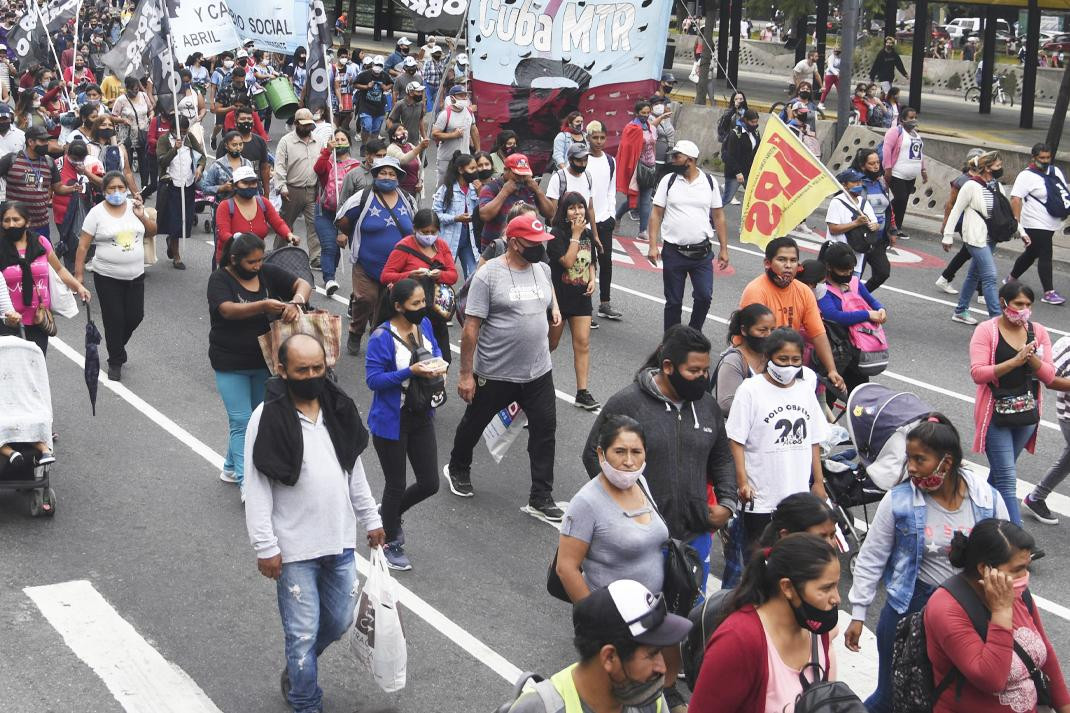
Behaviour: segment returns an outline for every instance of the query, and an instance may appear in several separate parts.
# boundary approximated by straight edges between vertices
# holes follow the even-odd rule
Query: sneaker
[[[1056,290],[1051,290],[1044,293],[1041,301],[1053,305],[1063,305],[1067,300],[1061,296]]]
[[[403,529],[403,519],[399,517],[398,524],[397,535],[394,541],[401,545],[405,545],[405,537]],[[382,510],[382,504],[380,503],[377,507],[377,511],[381,518]]]
[[[639,218],[637,210],[628,210],[628,219],[638,222]]]
[[[355,356],[359,355],[361,348],[361,343],[362,335],[355,332],[349,332],[347,339],[347,350],[350,355]]]
[[[1022,502],[1028,513],[1042,523],[1050,525],[1057,525],[1059,521],[1057,517],[1051,512],[1044,500],[1038,499],[1033,499],[1031,495],[1027,495]]]
[[[610,302],[600,304],[598,311],[598,316],[609,320],[618,321],[622,319],[622,313],[612,307]]]
[[[334,295],[340,287],[339,283],[332,279],[328,281],[325,286],[325,290],[328,297],[330,297]]]
[[[977,303],[981,305],[987,306],[987,304],[984,296],[982,295],[978,295],[977,299]]]
[[[1011,275],[1009,275],[1003,279],[1002,284],[1005,285],[1010,283],[1012,284],[1018,282],[1017,278]]]
[[[397,571],[410,571],[412,568],[411,562],[406,555],[402,546],[399,542],[395,541],[384,544],[383,552],[386,559],[388,568]]]
[[[117,382],[121,382],[121,365],[108,364],[107,369],[107,373],[109,381]]]
[[[602,406],[590,393],[587,389],[577,391],[575,398],[574,405],[579,408],[589,411],[596,411]]]
[[[898,231],[897,234],[897,239],[904,240],[910,240],[910,236],[904,232],[902,231]]]
[[[817,105],[817,109],[820,111],[824,112],[826,109],[825,105],[823,103],[819,102]]]
[[[319,257],[315,257],[310,260],[310,267],[313,269],[321,269],[321,262]]]
[[[50,464],[55,462],[56,460],[52,452],[45,452],[37,456],[37,465],[45,465]]]
[[[474,497],[474,490],[470,478],[470,472],[458,472],[455,474],[451,472],[450,465],[447,463],[443,468],[443,474],[447,480],[451,492],[460,497]]]
[[[234,471],[230,470],[222,470],[218,478],[225,483],[236,484],[239,482]]]
[[[550,523],[559,523],[563,520],[564,512],[554,501],[549,500],[542,503],[529,502],[525,511],[532,516]]]
[[[741,205],[741,201],[737,198],[734,197],[730,202],[729,204],[732,205]]]
[[[25,462],[24,456],[17,450],[13,450],[11,454],[8,459],[9,466],[15,468],[19,468],[23,466]]]
[[[599,328],[599,324],[598,324],[597,320],[596,320],[592,318],[590,326],[590,329],[594,330]]]
[[[636,240],[641,241],[648,241],[649,238],[648,231],[641,231],[636,235]]]
[[[962,312],[957,312],[952,315],[952,321],[970,325],[975,325],[979,322],[969,312],[966,311]]]
[[[942,275],[937,278],[934,285],[946,294],[958,294],[958,290],[952,286],[949,280],[945,279]]]

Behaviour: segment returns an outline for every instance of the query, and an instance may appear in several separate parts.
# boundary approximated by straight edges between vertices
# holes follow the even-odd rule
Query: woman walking
[[[224,265],[223,254],[226,245],[234,235],[241,233],[251,233],[262,239],[266,239],[269,227],[292,245],[298,245],[300,240],[283,220],[271,202],[260,194],[259,181],[252,166],[244,166],[234,170],[232,181],[234,188],[234,196],[219,202],[216,208],[216,241],[215,258],[218,265]]]
[[[443,351],[433,333],[424,290],[418,281],[406,278],[398,281],[390,290],[391,317],[370,334],[367,350],[365,380],[374,397],[368,414],[368,425],[384,475],[385,484],[382,499],[381,512],[387,541],[384,551],[389,568],[401,571],[412,570],[412,565],[404,549],[406,542],[400,517],[414,506],[438,492],[439,484],[434,409],[415,405],[408,399],[413,380],[443,377],[448,365],[442,358]],[[406,487],[406,458],[412,465],[416,482]]]
[[[160,173],[157,206],[159,221],[159,231],[167,235],[167,257],[172,260],[174,269],[184,270],[185,266],[181,258],[181,239],[190,237],[195,220],[194,209],[195,185],[200,179],[206,163],[204,147],[196,137],[189,133],[189,120],[183,115],[176,120],[172,118],[172,129],[159,138],[156,149]]]
[[[75,265],[75,277],[82,282],[88,252],[91,245],[95,247],[93,262],[94,285],[100,307],[108,354],[107,361],[108,379],[120,382],[122,366],[127,362],[127,343],[144,318],[144,239],[156,235],[156,223],[146,214],[143,202],[139,197],[132,197],[127,177],[121,171],[111,171],[104,176],[102,183],[104,200],[89,211],[82,225]]]
[[[153,115],[152,109],[148,96],[143,90],[139,80],[134,77],[127,77],[124,81],[125,92],[114,101],[111,109],[113,118],[117,126],[119,142],[125,147],[138,166],[138,175],[143,197],[148,198],[145,188],[155,184],[155,168],[150,161],[148,149],[148,128]]]
[[[228,447],[220,477],[224,482],[241,484],[244,476],[244,449],[246,428],[252,412],[263,400],[265,384],[270,375],[257,337],[268,332],[273,318],[292,323],[299,317],[300,305],[307,304],[312,288],[310,284],[278,267],[263,262],[265,249],[263,239],[243,232],[226,244],[221,265],[210,275],[207,291],[211,327],[209,335],[209,359],[215,374],[216,384],[228,415],[229,427]]]
[[[615,217],[618,225],[626,211],[638,209],[639,232],[638,240],[646,240],[648,224],[655,188],[657,127],[663,117],[651,117],[652,105],[647,101],[636,102],[634,109],[635,117],[622,131],[617,156],[616,189],[627,198],[617,209]]]
[[[745,379],[764,373],[767,361],[764,350],[767,338],[776,326],[774,315],[770,309],[761,303],[754,303],[732,313],[729,320],[728,331],[729,348],[721,354],[711,379],[713,394],[726,420],[730,413],[736,392]]]
[[[217,203],[234,196],[236,189],[233,179],[233,172],[239,168],[244,167],[253,168],[252,162],[242,156],[243,142],[241,135],[237,130],[226,132],[223,136],[223,142],[225,151],[224,155],[211,163],[205,172],[199,184],[199,188],[203,193],[215,197]]]
[[[426,139],[422,139],[415,145],[409,142],[409,131],[404,124],[398,124],[390,131],[390,142],[387,147],[387,155],[395,157],[405,173],[398,184],[415,200],[419,200],[423,187],[421,164],[421,157],[431,143]]]
[[[349,134],[341,129],[336,129],[331,139],[323,149],[313,167],[319,181],[320,188],[316,206],[314,223],[321,250],[321,271],[328,296],[332,296],[339,288],[336,278],[338,264],[341,256],[341,247],[337,240],[338,232],[334,225],[338,206],[338,196],[346,176],[360,165],[360,160],[351,155],[351,140]]]
[[[871,268],[871,275],[864,285],[871,293],[887,281],[890,276],[891,268],[887,253],[888,249],[896,244],[896,231],[891,208],[891,196],[881,169],[880,158],[876,150],[865,148],[858,151],[850,167],[863,175],[862,184],[866,201],[873,210],[881,237],[879,241],[864,257],[862,273],[867,265]]]
[[[472,275],[475,269],[476,257],[475,240],[472,229],[473,218],[478,214],[478,190],[475,185],[479,182],[477,165],[474,158],[467,154],[457,154],[451,161],[446,171],[443,182],[436,190],[433,201],[433,208],[443,228],[443,238],[448,244],[450,251],[456,262],[460,264],[466,279]]]
[[[114,117],[108,114],[101,114],[93,122],[90,129],[90,140],[87,145],[88,155],[93,157],[100,161],[105,172],[118,171],[122,173],[128,190],[135,194],[140,194],[133,171],[129,155],[125,147],[119,144],[116,133]]]

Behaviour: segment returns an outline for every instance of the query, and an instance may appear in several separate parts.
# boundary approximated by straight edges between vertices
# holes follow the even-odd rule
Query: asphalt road
[[[54,477],[59,504],[54,520],[29,519],[24,496],[0,492],[0,710],[9,713],[152,711],[287,711],[277,687],[284,651],[273,583],[258,575],[236,488],[217,480],[228,425],[207,358],[208,322],[205,295],[211,250],[198,230],[184,252],[189,270],[177,273],[165,261],[147,270],[146,319],[132,340],[121,386],[102,381],[96,418],[90,415],[80,364],[84,318],[64,320],[47,356],[59,439]],[[421,713],[491,710],[508,695],[511,680],[520,669],[552,673],[572,661],[570,611],[544,592],[545,573],[556,543],[556,531],[523,513],[529,478],[523,436],[498,466],[479,446],[472,474],[477,497],[459,500],[445,489],[406,515],[406,535],[415,570],[395,576],[403,586],[402,614],[409,645],[408,685],[401,693],[384,695],[351,658],[343,641],[320,659],[320,677],[328,710]],[[890,314],[891,369],[876,381],[913,391],[960,426],[967,443],[971,436],[973,386],[968,373],[969,328],[950,322],[952,306],[931,287],[945,258],[936,243],[919,236],[906,244],[889,283],[877,292]],[[662,317],[660,277],[630,240],[620,239],[613,302],[626,316],[593,332],[590,390],[601,402],[624,386],[658,340]],[[559,392],[555,495],[565,501],[587,481],[578,457],[594,417],[568,403],[575,386],[569,339],[554,355],[554,378]],[[1057,652],[1070,651],[1070,596],[1066,592],[1067,526],[1047,527],[1029,522],[1048,558],[1036,563],[1032,585]],[[724,342],[725,322],[745,284],[763,269],[754,250],[732,238],[731,267],[716,278],[713,309],[704,331],[718,346]],[[1064,445],[1058,430],[1042,426],[1036,455],[1023,455],[1018,465],[1021,481],[1035,484]],[[873,641],[867,638],[862,654],[841,653],[842,674],[865,696],[872,685],[875,663]],[[446,460],[463,405],[453,392],[437,416],[439,462]],[[370,400],[361,359],[343,356],[337,372],[366,415]],[[1069,330],[1068,309],[1039,304],[1034,318],[1052,329]],[[60,584],[85,579],[104,601],[80,593],[65,599]],[[363,454],[374,492],[380,496],[384,482],[372,449]],[[123,679],[120,670],[133,659],[159,674]],[[319,296],[315,304],[344,315],[345,304]],[[740,208],[727,208],[729,230],[737,236]],[[1053,497],[1051,506],[1070,519],[1070,500]],[[93,622],[112,637],[87,637],[84,630]],[[64,614],[84,614],[89,623],[65,625]],[[1070,292],[1067,272],[1056,273],[1057,288]],[[1054,403],[1048,399],[1043,417],[1054,424]],[[851,583],[845,567],[840,591],[844,599]],[[715,547],[713,573],[720,572],[722,560]],[[879,607],[873,606],[868,627],[874,628]],[[1000,271],[1005,274],[1010,262],[999,256]]]

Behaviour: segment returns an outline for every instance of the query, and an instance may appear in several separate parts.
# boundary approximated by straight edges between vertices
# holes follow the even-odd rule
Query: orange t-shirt
[[[750,282],[743,291],[739,305],[740,308],[756,303],[765,304],[773,313],[777,327],[789,327],[803,334],[807,341],[811,341],[817,336],[825,334],[825,329],[816,299],[811,288],[795,279],[785,288],[779,288],[763,273]]]

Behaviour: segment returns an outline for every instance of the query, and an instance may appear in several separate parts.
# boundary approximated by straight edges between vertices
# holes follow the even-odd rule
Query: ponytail
[[[818,579],[830,562],[836,560],[837,554],[828,543],[818,536],[806,533],[794,533],[786,536],[771,546],[760,547],[755,550],[743,573],[741,581],[725,610],[726,616],[748,605],[758,606],[775,598],[779,592],[780,580],[787,578],[799,593],[803,591],[806,582]]]
[[[917,441],[929,450],[939,455],[948,454],[952,461],[949,473],[955,493],[957,492],[962,478],[961,471],[964,456],[960,437],[956,428],[946,416],[938,412],[932,412],[923,417],[922,421],[910,430],[905,437],[907,441]]]

